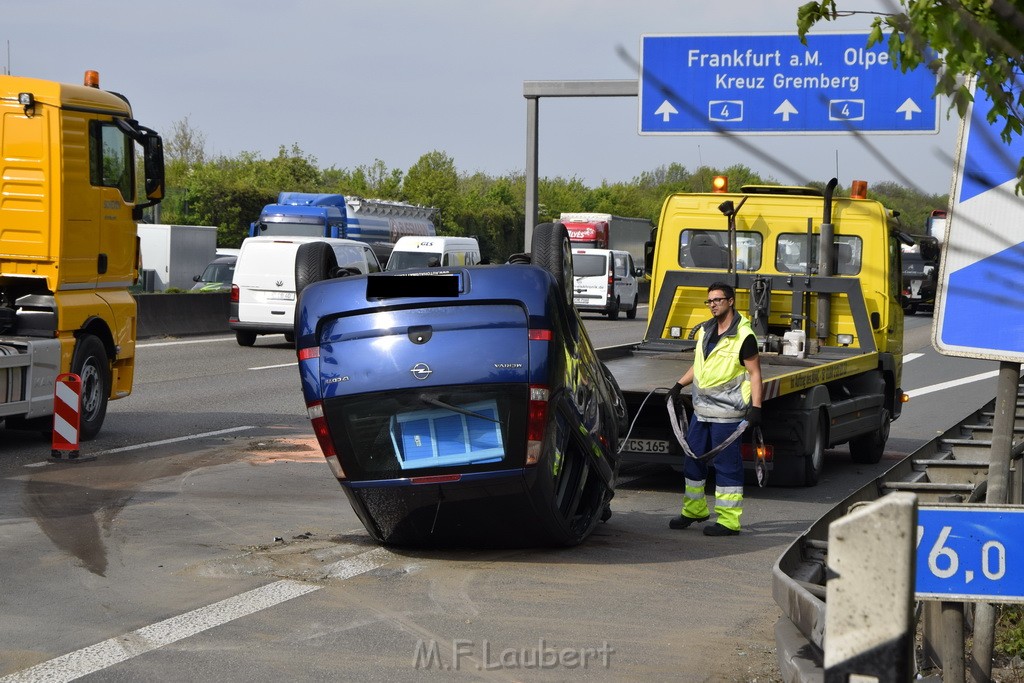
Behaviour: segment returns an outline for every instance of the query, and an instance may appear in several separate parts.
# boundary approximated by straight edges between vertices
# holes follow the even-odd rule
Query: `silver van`
[[[297,295],[307,284],[345,274],[364,274],[382,271],[369,243],[347,239],[300,236],[262,236],[246,238],[243,242],[234,270],[229,301],[229,327],[235,331],[239,346],[252,346],[258,334],[284,334],[287,341],[294,342],[294,314]]]
[[[576,307],[580,312],[593,311],[608,315],[609,319],[617,319],[620,311],[625,311],[628,319],[636,318],[639,302],[639,286],[638,277],[642,276],[642,268],[635,267],[631,253],[624,251],[601,249],[572,249],[572,258],[574,278],[573,299]]]

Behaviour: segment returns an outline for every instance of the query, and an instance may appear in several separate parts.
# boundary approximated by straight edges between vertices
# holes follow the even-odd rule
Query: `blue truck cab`
[[[518,263],[350,276],[316,282],[302,290],[296,311],[296,346],[303,394],[314,431],[331,469],[370,535],[380,543],[403,545],[472,545],[575,544],[584,539],[608,510],[618,471],[618,442],[627,427],[623,395],[599,359],[571,302],[571,260],[565,228],[558,224],[560,244],[545,252],[554,269]]]
[[[360,240],[370,244],[381,263],[386,263],[395,242],[405,235],[435,236],[434,216],[437,209],[402,202],[367,199],[356,196],[293,192],[280,192],[276,203],[267,205],[262,210],[258,220],[250,225],[249,236],[297,236],[342,238]]]

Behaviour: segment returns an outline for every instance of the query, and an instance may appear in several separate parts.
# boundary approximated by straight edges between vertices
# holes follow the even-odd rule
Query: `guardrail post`
[[[828,579],[826,586],[826,619],[824,645],[825,683],[844,683],[854,677],[862,681],[911,681],[914,675],[914,621],[913,616],[916,551],[917,497],[912,493],[896,492],[859,508],[829,525]]]

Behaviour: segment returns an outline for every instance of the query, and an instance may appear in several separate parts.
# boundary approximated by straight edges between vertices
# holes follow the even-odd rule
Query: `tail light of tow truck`
[[[527,420],[527,442],[526,465],[535,465],[540,459],[547,424],[548,404],[550,393],[548,387],[540,385],[531,385],[530,390]]]
[[[328,465],[336,478],[341,480],[346,478],[334,446],[330,431],[323,413],[322,402],[318,401],[307,405],[307,414],[310,420],[317,439]]]
[[[755,460],[759,458],[766,462],[772,462],[774,457],[774,447],[770,444],[757,444],[743,443],[741,448],[742,460]]]

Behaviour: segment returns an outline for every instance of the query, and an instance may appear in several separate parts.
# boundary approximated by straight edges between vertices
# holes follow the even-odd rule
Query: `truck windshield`
[[[304,236],[321,237],[325,236],[323,223],[268,222],[261,224],[265,227],[258,234],[264,236]]]
[[[439,267],[441,264],[441,253],[437,252],[415,252],[393,251],[387,265],[386,270],[391,271],[405,269]]]

